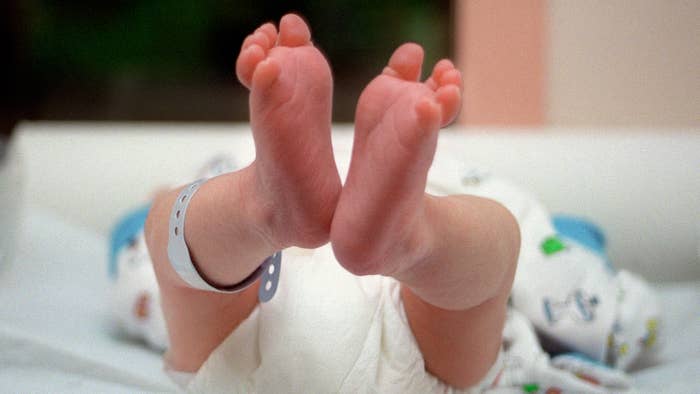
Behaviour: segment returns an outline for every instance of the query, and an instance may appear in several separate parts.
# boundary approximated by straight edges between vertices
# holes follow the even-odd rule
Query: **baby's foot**
[[[280,20],[279,33],[271,22],[263,25],[245,39],[236,66],[238,78],[250,91],[250,119],[256,146],[256,159],[252,166],[256,196],[260,196],[259,208],[273,243],[280,247],[290,246],[315,247],[327,242],[333,214],[341,188],[341,184],[332,152],[330,131],[332,98],[332,79],[329,66],[322,54],[311,44],[309,27],[298,15],[288,14]]]
[[[461,99],[461,76],[448,59],[437,63],[430,77],[424,82],[419,81],[424,50],[418,45],[409,43],[401,46],[394,53],[384,71],[365,88],[359,100],[356,114],[354,146],[349,174],[338,204],[332,226],[331,239],[336,257],[345,268],[356,274],[381,274],[394,276],[407,269],[428,254],[431,242],[425,228],[424,202],[427,173],[435,152],[438,130],[453,120],[458,111]]]

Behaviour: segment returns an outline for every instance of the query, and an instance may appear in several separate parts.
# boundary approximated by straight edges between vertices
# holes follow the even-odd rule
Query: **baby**
[[[155,347],[168,349],[165,355],[166,369],[188,390],[203,392],[416,392],[489,391],[622,393],[631,387],[623,371],[655,346],[660,314],[653,291],[644,281],[627,271],[613,269],[605,255],[605,239],[599,228],[577,217],[551,217],[536,199],[505,181],[477,171],[446,171],[444,157],[434,163],[433,171],[442,171],[442,177],[427,178],[436,149],[438,130],[453,120],[461,105],[461,76],[448,59],[439,61],[426,81],[419,81],[424,51],[416,44],[404,44],[394,52],[383,71],[364,90],[357,105],[353,150],[343,185],[331,144],[332,76],[327,62],[311,41],[309,28],[298,15],[284,15],[277,27],[267,22],[245,39],[235,67],[240,80],[250,91],[250,118],[255,144],[255,161],[236,172],[224,161],[215,162],[201,177],[210,179],[158,194],[150,207],[137,211],[117,225],[112,242],[111,271],[115,279],[113,311],[120,325]],[[425,193],[426,187],[440,196]]]
[[[430,384],[444,384],[458,389],[480,386],[498,360],[507,302],[516,269],[520,240],[518,224],[509,211],[493,200],[467,195],[437,197],[425,193],[427,175],[436,147],[438,130],[455,119],[461,104],[461,74],[448,59],[439,61],[426,81],[420,81],[424,50],[417,44],[404,44],[394,52],[383,71],[364,90],[357,104],[354,147],[346,183],[341,184],[331,144],[332,73],[326,60],[312,42],[308,26],[298,15],[284,15],[277,27],[267,22],[245,39],[235,67],[239,79],[250,91],[250,121],[255,142],[256,157],[251,166],[213,178],[203,184],[189,205],[186,218],[186,245],[197,270],[207,281],[223,287],[237,284],[251,275],[266,257],[289,247],[316,248],[330,242],[337,262],[354,276],[381,275],[395,283],[400,319],[415,339]],[[145,227],[146,241],[158,281],[170,345],[165,357],[167,369],[195,373],[227,337],[237,335],[258,308],[258,283],[234,294],[204,291],[190,287],[173,268],[167,254],[171,211],[180,189],[160,194],[153,203]],[[336,337],[334,349],[325,349],[329,358],[306,368],[311,390],[340,391],[343,381],[324,377],[323,363],[338,363],[347,368],[342,375],[367,372],[365,391],[383,390],[375,385],[377,370],[363,369],[332,353],[349,353],[358,364],[363,355],[346,346],[354,342],[352,335],[368,335],[349,327],[346,336]],[[284,314],[274,317],[273,327],[297,324],[294,319],[316,319],[313,306],[295,311],[287,321]],[[285,260],[283,276],[290,276],[300,286],[315,280],[311,274]],[[239,351],[266,361],[265,347],[237,342]],[[357,300],[342,299],[333,307],[344,312],[352,323]],[[407,387],[422,387],[416,376],[401,376]],[[285,367],[300,371],[291,358]],[[278,292],[277,297],[292,297],[296,294]],[[317,333],[307,331],[302,335],[313,338]],[[335,365],[326,365],[328,371],[335,371]],[[309,338],[287,338],[294,342]]]

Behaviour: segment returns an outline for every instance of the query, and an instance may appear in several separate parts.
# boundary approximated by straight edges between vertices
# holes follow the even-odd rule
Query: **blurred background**
[[[234,72],[235,62],[242,40],[263,22],[276,21],[287,12],[298,12],[309,21],[316,45],[322,49],[331,63],[335,79],[335,121],[348,122],[353,118],[354,104],[363,86],[381,70],[392,50],[403,41],[412,40],[424,44],[429,62],[450,55],[452,25],[450,0],[389,2],[349,1],[320,2],[316,1],[154,0],[128,0],[112,2],[35,0],[24,1],[4,0],[4,37],[11,37],[10,56],[10,94],[21,101],[29,119],[54,120],[106,120],[247,121],[247,92],[237,81]]]
[[[0,6],[2,55],[0,134],[6,135],[18,119],[47,120],[160,121],[247,121],[247,94],[234,77],[235,58],[243,38],[264,21],[276,21],[287,11],[299,12],[309,20],[316,44],[326,53],[334,71],[335,83],[334,121],[351,123],[357,98],[364,85],[381,69],[394,47],[405,41],[415,41],[425,46],[427,69],[442,56],[454,58],[465,74],[466,100],[459,122],[472,125],[684,127],[700,125],[700,2],[692,0],[585,1],[547,0],[504,1],[453,0],[385,2],[337,1],[133,0],[111,1],[4,0]]]

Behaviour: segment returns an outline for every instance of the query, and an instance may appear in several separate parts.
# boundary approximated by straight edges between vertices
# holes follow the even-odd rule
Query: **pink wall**
[[[546,0],[455,0],[456,25],[455,46],[456,62],[463,73],[465,88],[464,105],[459,119],[460,123],[470,125],[544,125],[546,116],[545,99],[546,92],[545,81]]]

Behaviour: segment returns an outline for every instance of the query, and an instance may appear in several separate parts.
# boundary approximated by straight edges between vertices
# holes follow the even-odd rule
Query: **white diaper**
[[[188,392],[207,393],[230,392],[234,393],[321,392],[356,393],[544,393],[627,393],[631,384],[623,372],[571,355],[551,358],[540,346],[532,324],[517,310],[510,309],[504,329],[504,346],[497,360],[480,383],[467,390],[456,390],[425,371],[424,361],[407,321],[399,293],[399,284],[389,277],[356,277],[343,270],[335,260],[329,245],[315,251],[287,250],[279,292],[273,300],[258,307],[211,355],[196,375],[175,377],[187,379],[184,386]]]
[[[407,393],[442,393],[455,391],[425,371],[423,358],[407,322],[399,293],[399,284],[393,279],[379,276],[356,277],[343,270],[336,261],[329,245],[312,252],[286,251],[278,293],[271,302],[260,305],[247,320],[215,350],[190,383],[187,390],[197,392],[211,392],[270,393],[274,392]],[[492,384],[501,367],[498,361],[479,385],[468,392],[477,392]]]

